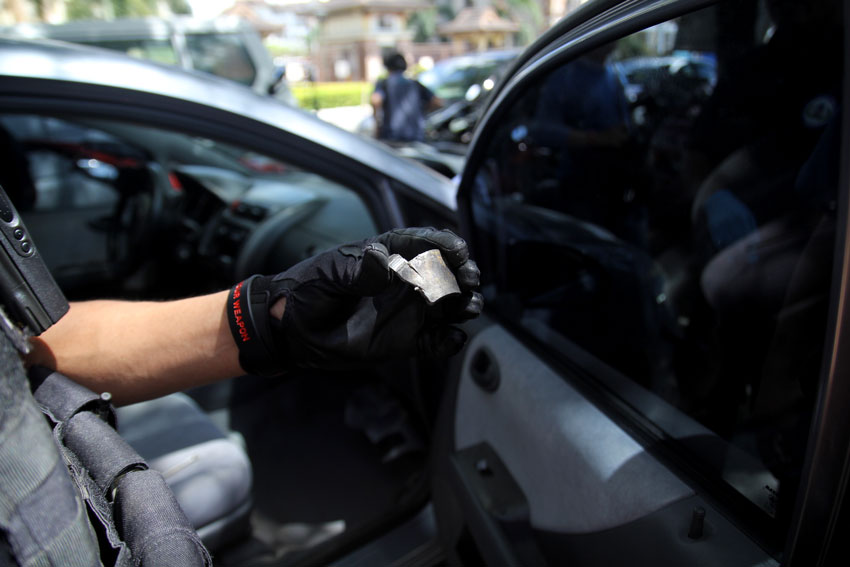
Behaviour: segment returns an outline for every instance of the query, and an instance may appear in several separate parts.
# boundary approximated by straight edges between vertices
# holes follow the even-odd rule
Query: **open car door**
[[[474,138],[458,194],[465,230],[481,269],[488,316],[474,323],[467,349],[456,367],[439,420],[433,475],[433,496],[442,542],[453,565],[817,565],[836,561],[846,543],[833,537],[844,508],[848,430],[841,418],[849,408],[845,317],[847,212],[845,84],[845,15],[841,1],[719,2],[594,2],[584,5],[543,37],[522,56],[496,96]]]

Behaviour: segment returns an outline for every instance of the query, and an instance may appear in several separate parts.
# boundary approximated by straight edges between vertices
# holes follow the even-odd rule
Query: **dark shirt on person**
[[[394,141],[423,141],[425,129],[425,109],[434,96],[432,92],[417,81],[405,77],[400,73],[391,73],[388,77],[379,81],[376,85],[375,92],[382,96],[382,113],[378,133],[379,139]]]

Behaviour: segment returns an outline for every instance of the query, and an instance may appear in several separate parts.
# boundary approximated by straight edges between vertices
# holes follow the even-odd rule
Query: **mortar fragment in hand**
[[[422,294],[428,303],[432,305],[444,297],[455,294],[459,294],[460,290],[454,275],[445,263],[439,249],[432,249],[420,254],[409,261],[397,254],[389,256],[389,267],[397,274],[400,279],[413,286],[418,292]]]

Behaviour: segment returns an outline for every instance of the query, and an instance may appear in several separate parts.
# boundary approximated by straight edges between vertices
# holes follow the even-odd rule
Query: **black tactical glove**
[[[450,324],[478,317],[484,304],[481,295],[473,289],[479,285],[479,269],[470,258],[466,242],[450,231],[430,228],[410,228],[394,230],[358,243],[347,244],[312,257],[275,276],[253,276],[231,289],[228,305],[230,326],[240,351],[240,365],[248,372],[260,375],[276,375],[295,368],[344,369],[416,354],[431,357],[446,357],[457,353],[465,344],[466,334]],[[388,267],[389,255],[398,254],[409,260],[421,253],[437,248],[457,280],[461,293],[428,305],[424,298],[409,285],[400,280]],[[270,314],[270,309],[282,297],[286,303],[281,321]]]

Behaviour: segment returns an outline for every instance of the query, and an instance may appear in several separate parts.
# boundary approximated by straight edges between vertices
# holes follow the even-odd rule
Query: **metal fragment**
[[[421,293],[429,304],[433,304],[446,296],[460,293],[456,278],[446,264],[439,250],[433,249],[420,254],[409,261],[397,254],[391,255],[389,259],[389,267],[404,281],[413,286],[417,291]]]

